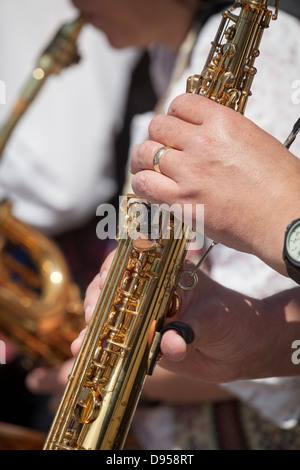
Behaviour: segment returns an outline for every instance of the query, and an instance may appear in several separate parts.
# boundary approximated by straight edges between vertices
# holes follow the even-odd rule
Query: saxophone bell
[[[69,271],[65,261],[58,247],[50,240],[15,218],[11,212],[11,207],[9,203],[3,202],[0,206],[0,304],[1,332],[18,346],[21,351],[35,363],[52,366],[59,365],[65,360],[71,357],[70,345],[84,325],[82,303],[78,286],[72,283]]]

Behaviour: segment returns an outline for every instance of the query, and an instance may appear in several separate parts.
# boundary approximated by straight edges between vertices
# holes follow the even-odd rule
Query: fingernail
[[[100,291],[101,290],[104,284],[105,279],[107,275],[107,270],[105,270],[101,273],[100,277],[99,284]]]

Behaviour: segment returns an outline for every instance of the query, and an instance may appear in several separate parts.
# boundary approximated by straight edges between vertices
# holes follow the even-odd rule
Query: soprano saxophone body
[[[66,390],[45,446],[45,450],[82,450],[119,449],[123,447],[135,408],[147,373],[152,368],[152,355],[159,337],[158,333],[162,326],[167,311],[172,309],[174,291],[185,255],[188,235],[181,223],[176,223],[170,216],[169,237],[161,237],[154,240],[143,238],[134,239],[130,234],[121,235],[119,245],[79,354],[70,376]],[[136,204],[136,197],[128,197],[128,204]],[[136,222],[129,217],[127,224]],[[163,217],[169,217],[166,212]]]
[[[153,362],[153,353],[159,340],[161,328],[173,301],[175,291],[181,275],[190,234],[187,227],[170,216],[167,237],[163,236],[155,240],[150,237],[132,238],[129,230],[126,237],[122,237],[81,348],[68,382],[64,395],[45,444],[44,450],[114,450],[122,448],[146,377]],[[223,105],[232,107],[239,112],[244,112],[255,73],[254,62],[259,53],[259,45],[263,32],[269,25],[272,16],[267,0],[245,0],[235,2],[233,9],[222,12],[222,20],[206,64],[203,73],[188,79],[188,91],[201,94]],[[128,217],[128,223],[135,223],[134,217]],[[232,13],[239,9],[239,14]],[[132,199],[128,196],[129,205]]]

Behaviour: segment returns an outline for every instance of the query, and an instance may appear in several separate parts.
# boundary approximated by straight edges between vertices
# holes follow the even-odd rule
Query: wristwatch
[[[300,219],[297,219],[290,224],[287,228],[285,238],[283,256],[289,276],[296,282],[300,285]]]

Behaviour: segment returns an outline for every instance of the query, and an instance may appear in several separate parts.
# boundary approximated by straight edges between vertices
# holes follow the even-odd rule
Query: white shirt
[[[58,76],[51,76],[17,126],[6,147],[0,163],[0,199],[8,198],[14,202],[13,211],[17,217],[49,235],[57,234],[77,226],[95,214],[98,205],[109,200],[116,190],[113,159],[113,147],[114,137],[122,123],[125,103],[131,72],[138,53],[132,49],[117,51],[110,46],[102,33],[88,24],[81,32],[78,43],[82,59],[79,65],[70,66]],[[4,123],[25,84],[34,70],[38,58],[61,25],[76,18],[78,13],[68,0],[0,0],[0,79],[6,84],[6,105],[0,104],[0,125]]]

